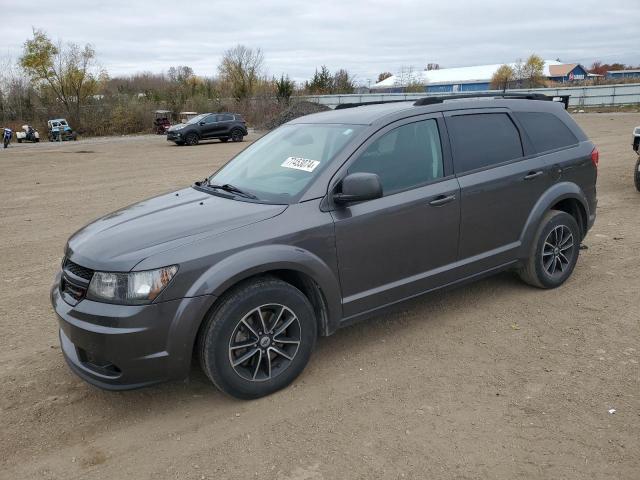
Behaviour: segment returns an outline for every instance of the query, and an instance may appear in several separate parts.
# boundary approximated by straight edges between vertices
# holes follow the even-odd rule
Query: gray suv
[[[293,120],[256,141],[211,176],[178,191],[151,198],[108,215],[84,227],[70,238],[50,297],[59,319],[61,348],[71,369],[89,383],[108,389],[128,389],[188,376],[194,355],[211,381],[227,394],[246,399],[267,395],[290,384],[306,366],[318,336],[326,335],[406,299],[512,268],[526,282],[538,288],[556,288],[568,279],[577,263],[580,243],[595,220],[598,150],[558,102],[527,99],[497,98],[430,98],[418,101],[363,106],[320,113]]]

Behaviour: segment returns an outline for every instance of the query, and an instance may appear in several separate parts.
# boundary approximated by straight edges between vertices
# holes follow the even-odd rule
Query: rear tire
[[[233,142],[242,142],[243,138],[243,133],[240,129],[236,128],[237,129],[232,130],[231,134],[231,138]]]
[[[568,279],[576,265],[579,254],[579,250],[581,239],[581,234],[578,224],[572,215],[562,211],[552,210],[545,214],[532,243],[529,257],[519,272],[519,276],[524,282],[536,287],[546,289],[555,288],[561,285]]]
[[[223,296],[205,320],[199,334],[197,349],[202,369],[210,380],[221,390],[227,394],[242,399],[252,399],[268,395],[289,385],[302,371],[308,362],[316,342],[317,326],[313,309],[307,297],[295,287],[274,277],[263,277],[241,283]]]
[[[639,156],[635,166],[634,179],[635,186],[638,191],[640,191],[640,156]]]
[[[198,135],[194,133],[189,133],[185,138],[185,144],[189,146],[194,146],[198,144],[199,143],[199,139]]]

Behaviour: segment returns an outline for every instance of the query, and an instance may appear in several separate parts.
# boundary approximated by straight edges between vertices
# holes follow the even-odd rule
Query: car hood
[[[65,254],[74,262],[91,269],[110,271],[129,271],[146,258],[156,253],[204,238],[213,236],[276,216],[286,210],[286,205],[271,205],[234,200],[202,192],[193,188],[187,188],[182,190],[159,196],[134,204],[105,216],[91,223],[78,231],[69,239]]]
[[[179,123],[181,124],[176,124],[169,127],[167,131],[173,131],[180,130],[188,125],[184,123]]]

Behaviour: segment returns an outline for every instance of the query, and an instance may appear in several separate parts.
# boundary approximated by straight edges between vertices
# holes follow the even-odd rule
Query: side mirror
[[[205,124],[205,122],[204,121],[200,121],[199,124],[200,126],[204,126]]]
[[[341,183],[342,191],[333,195],[334,202],[341,205],[375,199],[383,196],[383,191],[379,176],[373,173],[353,173],[346,176]]]

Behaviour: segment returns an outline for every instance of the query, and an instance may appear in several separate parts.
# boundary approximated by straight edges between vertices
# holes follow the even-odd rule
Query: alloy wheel
[[[234,371],[241,377],[246,380],[259,382],[273,379],[288,368],[296,356],[301,340],[301,326],[298,318],[293,311],[281,304],[266,304],[252,310],[239,321],[232,334],[229,343],[229,360]]]
[[[575,248],[573,235],[568,227],[564,225],[558,225],[551,230],[545,240],[542,251],[542,262],[545,272],[552,277],[561,276],[569,269],[573,255],[573,249]]]

